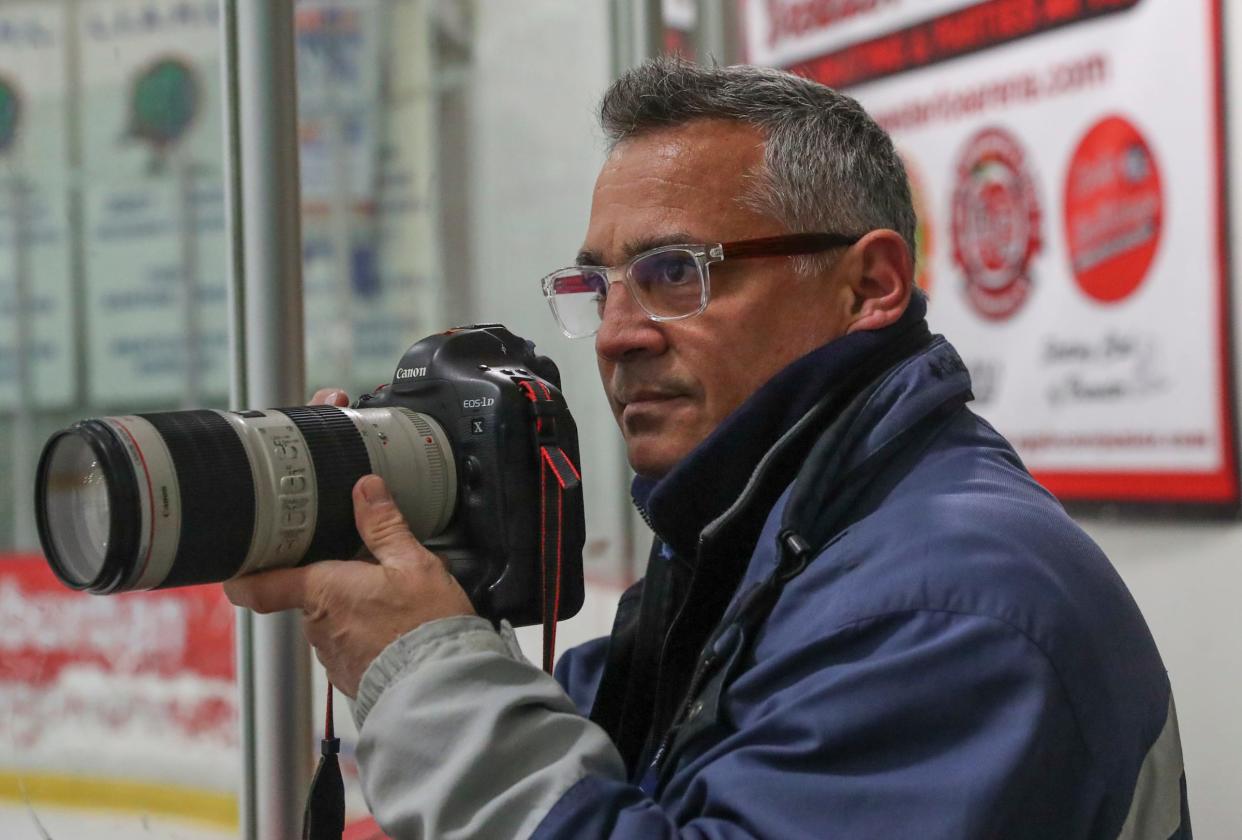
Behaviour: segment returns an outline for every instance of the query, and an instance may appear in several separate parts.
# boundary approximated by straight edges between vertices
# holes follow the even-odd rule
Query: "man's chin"
[[[627,442],[627,454],[631,468],[639,475],[650,479],[657,480],[665,476],[685,455],[689,451],[684,447],[670,446],[668,440],[636,440],[632,439]]]

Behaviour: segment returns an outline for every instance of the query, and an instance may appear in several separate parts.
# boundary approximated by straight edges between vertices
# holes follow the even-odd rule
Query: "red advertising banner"
[[[791,71],[817,80],[832,87],[843,88],[926,66],[1049,31],[1058,27],[1121,11],[1135,5],[1140,0],[987,0],[981,3],[900,29],[788,67]]]
[[[23,780],[34,793],[34,806],[49,807],[61,801],[88,808],[114,808],[185,815],[225,826],[236,825],[235,794],[240,764],[239,725],[234,656],[234,609],[217,585],[99,596],[69,590],[54,577],[41,555],[0,554],[0,800],[13,779]],[[345,838],[382,840],[385,836],[367,815],[360,796],[352,754],[356,737],[349,727],[344,764],[352,822],[346,828]],[[81,780],[119,780],[114,786],[86,785]]]
[[[189,786],[229,791],[235,786],[238,734],[233,657],[233,610],[217,585],[99,597],[66,589],[52,574],[41,556],[0,555],[0,744],[5,745],[2,767],[106,777],[121,775]]]
[[[1240,499],[1232,384],[1220,0],[750,0],[745,7],[749,59],[787,68],[849,92],[889,131],[907,163],[920,220],[917,248],[920,283],[930,295],[929,322],[958,347],[972,373],[977,410],[1009,438],[1035,476],[1064,501],[1168,505],[1180,511],[1238,512]]]

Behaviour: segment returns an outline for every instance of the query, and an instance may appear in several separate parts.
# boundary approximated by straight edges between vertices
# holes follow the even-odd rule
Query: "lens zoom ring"
[[[210,409],[139,415],[158,431],[168,448],[176,472],[180,496],[182,518],[177,552],[171,570],[159,588],[220,581],[234,576],[249,552],[255,523],[255,503],[254,484],[249,460],[240,438],[224,418]]]
[[[331,558],[349,558],[357,552],[362,543],[355,526],[352,499],[352,488],[360,478],[373,471],[364,441],[354,423],[338,408],[331,406],[304,406],[278,409],[296,425],[302,434],[314,464],[316,478],[317,514],[315,533],[302,563]]]

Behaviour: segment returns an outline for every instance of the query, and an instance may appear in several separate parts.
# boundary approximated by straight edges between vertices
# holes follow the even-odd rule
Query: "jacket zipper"
[[[722,657],[721,653],[715,649],[716,644],[726,633],[713,637],[712,645],[707,654],[700,659],[687,690],[685,699],[670,727],[663,735],[651,762],[652,767],[658,768],[669,748],[680,726],[689,716],[706,676]],[[780,534],[779,543],[782,555],[774,573],[774,579],[783,584],[803,571],[811,558],[813,549],[801,536],[791,530]]]
[[[662,737],[651,762],[651,767],[658,768],[670,746],[680,725],[687,716],[708,672],[721,657],[713,650],[706,656],[701,658],[690,683],[682,706],[671,724]]]

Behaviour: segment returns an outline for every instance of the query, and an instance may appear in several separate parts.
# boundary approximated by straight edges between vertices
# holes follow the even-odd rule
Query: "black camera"
[[[104,417],[82,421],[53,435],[43,449],[37,471],[36,508],[40,540],[51,568],[67,586],[100,594],[214,582],[257,571],[357,555],[365,548],[354,524],[351,491],[358,479],[372,472],[383,477],[416,537],[447,562],[481,616],[521,625],[574,616],[583,601],[581,554],[585,533],[576,427],[560,392],[558,369],[526,340],[495,324],[456,328],[420,340],[403,354],[391,383],[363,396],[352,407],[308,406],[237,412],[198,410]]]

